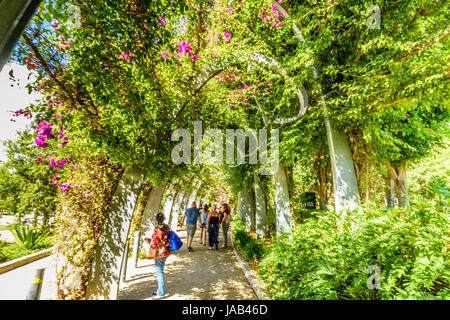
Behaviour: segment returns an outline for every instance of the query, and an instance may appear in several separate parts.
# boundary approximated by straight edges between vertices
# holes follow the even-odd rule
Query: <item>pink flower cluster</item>
[[[23,115],[28,119],[30,119],[32,116],[29,112],[24,110],[25,109],[19,109],[19,110],[13,113],[13,116],[17,117]],[[15,122],[17,122],[13,119],[10,119],[10,121]]]
[[[38,69],[39,67],[35,62],[29,59],[29,57],[26,57],[25,59],[25,63],[30,66],[30,67],[34,69]]]
[[[53,134],[52,133],[52,129],[51,125],[43,120],[38,124],[38,125],[36,129],[36,133],[38,133],[38,137],[35,140],[36,145],[43,148],[47,148],[49,146],[47,142],[45,142],[46,139],[50,140],[55,138]]]
[[[133,62],[134,53],[131,53],[128,49],[127,53],[125,53],[121,51],[120,50],[120,54],[119,56],[122,60],[127,61],[132,60]]]
[[[71,186],[67,183],[58,183],[58,187],[59,186],[61,191],[65,191],[63,192],[69,191],[70,187]]]
[[[231,42],[230,41],[229,38],[231,37],[231,33],[227,31],[224,31],[224,35],[226,39],[223,40],[227,43]]]
[[[166,21],[165,17],[161,17],[160,20],[161,21],[157,23],[157,26],[164,25]]]
[[[224,82],[231,81],[242,85],[242,87],[229,92],[228,98],[232,103],[229,104],[229,107],[234,110],[235,107],[244,106],[244,107],[248,105],[248,97],[256,95],[263,95],[263,96],[268,94],[268,87],[272,86],[273,84],[269,82],[263,82],[259,80],[256,80],[256,85],[252,84],[246,85],[242,75],[237,75],[233,73],[228,75],[220,75],[219,81]],[[222,98],[219,98],[219,103],[223,103]]]
[[[45,160],[42,159],[43,154],[39,154],[37,158],[37,162],[41,163]]]
[[[191,54],[193,50],[191,46],[191,42],[181,41],[178,42],[179,48],[178,57],[180,57],[183,53],[186,55],[191,55]]]
[[[280,21],[280,15],[283,19],[285,17],[284,14],[279,12],[276,5],[274,5],[270,11],[266,13],[266,11],[268,8],[267,4],[264,11],[263,9],[261,16],[261,19],[263,22],[266,21],[270,22],[272,27],[282,27],[284,26],[284,22]]]
[[[178,52],[176,55],[179,59],[183,54],[186,55],[190,56],[194,61],[196,59],[200,56],[197,54],[191,54],[193,53],[193,49],[191,46],[191,42],[183,41],[179,41],[177,42],[178,46]],[[160,52],[160,57],[165,60],[169,58],[170,54],[166,51],[167,52]],[[181,62],[180,64],[179,62],[179,66],[182,66]]]
[[[164,58],[164,60],[169,58],[169,54],[166,50],[166,53],[162,53],[161,51],[160,55],[163,60]]]
[[[59,29],[58,23],[57,20],[53,20],[52,23],[53,26],[56,30]]]
[[[49,146],[46,140],[56,139],[52,132],[53,130],[52,126],[48,123],[43,120],[41,120],[36,129],[36,133],[38,134],[37,138],[35,140],[35,144],[39,146],[39,147],[46,148]],[[63,134],[64,129],[62,129],[58,134],[58,138],[62,140],[61,147],[65,147],[65,146],[68,142],[68,137],[64,136],[64,132]]]
[[[61,168],[66,165],[66,163],[70,160],[67,158],[65,158],[61,160],[57,161],[56,159],[52,158],[50,160],[50,165],[54,168]]]

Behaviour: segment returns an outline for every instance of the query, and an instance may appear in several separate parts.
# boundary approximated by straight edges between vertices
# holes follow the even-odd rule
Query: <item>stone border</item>
[[[22,266],[34,261],[41,259],[50,255],[53,253],[53,247],[52,247],[29,255],[12,260],[4,263],[0,264],[0,274],[7,272],[11,270]]]
[[[230,230],[231,240],[232,245],[234,254],[245,276],[250,284],[252,288],[259,300],[270,300],[269,298],[260,284],[259,280],[257,276],[250,266],[245,262],[245,260],[240,254],[238,250],[235,245],[234,240],[233,232],[234,231]]]

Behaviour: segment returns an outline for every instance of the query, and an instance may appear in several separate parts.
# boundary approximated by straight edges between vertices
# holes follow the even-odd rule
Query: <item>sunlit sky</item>
[[[7,159],[3,142],[7,139],[16,139],[16,132],[25,128],[31,125],[32,119],[26,119],[23,115],[18,117],[14,117],[11,111],[15,111],[26,108],[31,103],[40,98],[39,93],[35,92],[28,94],[27,83],[32,82],[35,78],[35,74],[32,74],[29,80],[27,79],[30,72],[25,66],[14,62],[11,62],[6,65],[0,73],[0,144],[0,161],[6,161]],[[12,68],[14,76],[17,81],[13,82],[10,78],[9,73]],[[9,121],[11,119],[17,120],[15,122]]]

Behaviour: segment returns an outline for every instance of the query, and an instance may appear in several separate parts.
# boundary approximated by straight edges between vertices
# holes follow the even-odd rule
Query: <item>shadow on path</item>
[[[197,230],[192,247],[195,252],[188,252],[186,245],[186,234],[184,230],[178,230],[177,233],[184,243],[181,249],[172,253],[167,260],[164,271],[166,286],[167,300],[253,300],[257,298],[235,258],[231,246],[225,249],[209,250],[209,246],[199,245],[199,231]],[[119,300],[140,300],[152,298],[157,284],[153,260],[139,260],[135,271],[130,258],[128,266],[127,281],[120,283]]]

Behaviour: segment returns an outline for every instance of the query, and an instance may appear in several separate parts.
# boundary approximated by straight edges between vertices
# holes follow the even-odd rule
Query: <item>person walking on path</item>
[[[221,207],[220,216],[220,225],[222,226],[223,238],[223,244],[222,248],[227,248],[228,232],[229,227],[231,220],[231,212],[230,208],[227,203],[223,203]]]
[[[206,245],[206,235],[207,217],[209,212],[209,208],[207,204],[204,204],[204,205],[200,212],[200,244],[203,244],[205,247]]]
[[[164,253],[165,257],[155,259],[155,271],[157,279],[157,290],[153,294],[157,296],[157,298],[161,298],[165,296],[164,266],[167,258],[170,254],[170,244],[169,235],[170,227],[164,223],[164,214],[159,212],[156,216],[156,227],[151,240],[148,237],[143,240],[147,241],[152,249],[163,248]]]
[[[219,225],[220,215],[219,211],[215,208],[213,208],[209,213],[207,217],[208,232],[209,244],[209,250],[212,250],[213,246],[215,246],[215,249],[218,250],[218,242]]]
[[[185,220],[186,220],[187,245],[187,248],[189,252],[193,252],[193,250],[191,246],[192,244],[193,238],[195,234],[197,223],[197,222],[200,223],[200,216],[199,211],[196,206],[196,202],[192,202],[191,207],[187,209],[186,210],[182,218],[180,225],[180,227],[182,227]]]

